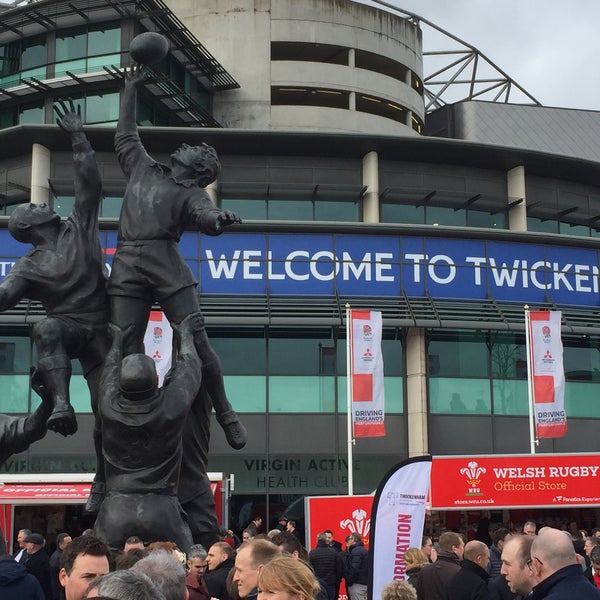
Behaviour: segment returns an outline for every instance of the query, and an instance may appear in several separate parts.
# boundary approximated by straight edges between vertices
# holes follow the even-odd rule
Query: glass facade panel
[[[384,381],[385,405],[385,414],[400,414],[404,412],[403,399],[403,377],[395,377],[385,376]]]
[[[60,196],[55,198],[53,207],[54,211],[62,217],[68,216],[72,211],[74,207],[75,198],[70,196]]]
[[[480,332],[436,331],[431,334],[428,350],[428,371],[431,376],[480,377],[489,377],[488,360],[488,349],[485,334]]]
[[[77,413],[92,413],[89,389],[85,378],[80,374],[72,373],[70,384],[70,397],[72,406]]]
[[[119,92],[107,93],[86,97],[86,104],[85,121],[89,124],[116,124],[119,117]]]
[[[42,105],[26,105],[19,108],[18,120],[19,124],[44,124],[44,109]]]
[[[425,211],[423,206],[417,206],[388,203],[381,203],[381,222],[399,223],[425,224]]]
[[[532,217],[527,217],[527,230],[530,231],[536,232],[555,233],[559,233],[558,221],[552,220],[544,220]]]
[[[336,221],[359,222],[359,206],[357,202],[321,201],[316,201],[314,206],[315,220],[318,221]]]
[[[21,53],[21,61],[20,70],[25,71],[35,67],[39,67],[46,64],[47,60],[46,37],[44,36],[24,40]]]
[[[83,73],[86,69],[87,41],[87,32],[82,28],[71,31],[70,34],[63,34],[56,37],[56,60],[55,75],[59,76],[63,75],[68,71],[75,73]]]
[[[520,416],[528,414],[528,397],[527,380],[521,380],[497,379],[492,381],[493,391],[493,408],[494,414],[501,415],[516,415]]]
[[[505,213],[492,213],[481,211],[469,210],[467,213],[467,226],[472,227],[477,227],[497,229],[507,229],[507,221]]]
[[[244,220],[267,220],[267,201],[258,199],[235,199],[223,198],[221,201],[221,208],[224,210],[230,210],[236,213]]]
[[[600,381],[600,352],[598,346],[598,339],[594,338],[584,337],[577,340],[563,339],[563,363],[566,380],[585,381]]]
[[[313,220],[313,205],[311,201],[303,200],[269,200],[268,205],[268,219],[273,220],[290,220],[309,221]]]
[[[220,358],[224,374],[229,375],[262,375],[266,374],[266,346],[264,334],[260,337],[218,337],[211,335],[209,330],[210,343],[217,354]]]
[[[491,352],[491,362],[492,376],[496,378],[521,379],[527,379],[527,358],[524,335],[509,333],[498,333],[492,332],[490,335],[492,347]]]
[[[335,378],[331,376],[269,376],[269,412],[274,413],[279,412],[298,413],[330,413],[335,411]]]
[[[102,198],[101,211],[100,216],[106,218],[117,218],[119,217],[122,205],[122,197],[107,197]]]
[[[330,375],[335,375],[335,348],[333,340],[326,338],[291,337],[287,338],[271,337],[269,341],[269,358],[268,363],[270,375],[317,375],[321,374]]]
[[[600,418],[600,405],[598,385],[590,383],[574,382],[566,382],[565,389],[565,410],[568,418],[573,417],[583,417]]]
[[[578,225],[566,223],[559,222],[559,233],[566,235],[578,236],[583,237],[590,237],[590,227],[586,225]]]
[[[426,224],[433,225],[458,226],[466,226],[466,211],[463,209],[456,210],[453,208],[431,206],[427,206],[425,211],[426,217]]]
[[[429,379],[430,413],[435,414],[491,414],[490,383],[488,379],[437,378]]]
[[[29,411],[28,407],[29,391],[29,375],[12,375],[2,374],[0,377],[0,413],[6,413],[27,414]]]
[[[241,413],[264,413],[267,411],[266,392],[266,380],[265,376],[237,376],[225,375],[224,380],[227,396],[232,405],[234,410]]]

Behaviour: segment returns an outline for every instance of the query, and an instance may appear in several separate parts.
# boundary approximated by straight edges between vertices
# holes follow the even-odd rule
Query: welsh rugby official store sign
[[[545,508],[549,507],[560,508],[600,505],[600,454],[545,454],[541,455],[495,455],[474,457],[466,456],[437,456],[433,458],[431,474],[431,506],[437,510],[465,510],[477,508],[519,508],[528,507]]]

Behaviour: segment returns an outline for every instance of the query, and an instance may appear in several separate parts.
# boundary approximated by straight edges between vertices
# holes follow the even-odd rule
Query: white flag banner
[[[530,369],[532,380],[534,417],[536,428],[536,434],[538,438],[546,438],[563,437],[567,430],[567,420],[564,403],[565,379],[563,363],[563,349],[561,337],[561,311],[528,311],[529,323],[529,332],[531,343]]]
[[[159,386],[162,385],[165,376],[171,367],[172,361],[172,353],[173,331],[168,321],[163,312],[159,311],[151,311],[147,327],[144,338],[145,353],[154,360],[159,378]]]
[[[355,437],[372,437],[385,436],[385,427],[384,423],[385,411],[383,360],[381,347],[382,331],[382,313],[378,311],[356,310],[350,310],[351,330],[351,378],[352,418]]]
[[[370,557],[372,562],[370,591],[369,599],[380,600],[383,587],[391,581],[406,580],[406,564],[402,556],[409,547],[421,547],[424,526],[432,460],[430,456],[422,456],[409,459],[397,465],[389,471],[379,485],[375,495],[371,517]]]

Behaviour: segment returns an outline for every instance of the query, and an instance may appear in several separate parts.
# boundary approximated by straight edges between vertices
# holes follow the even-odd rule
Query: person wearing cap
[[[45,539],[40,533],[30,533],[25,537],[24,541],[27,554],[27,559],[25,565],[27,571],[37,579],[41,586],[45,596],[46,600],[52,600],[53,596],[49,556],[45,549]]]
[[[122,359],[124,332],[112,324],[113,341],[106,359],[100,385],[99,411],[103,426],[103,448],[107,492],[95,523],[95,534],[104,539],[112,548],[122,548],[126,539],[134,533],[148,542],[168,539],[186,551],[193,544],[192,535],[177,495],[182,452],[182,435],[191,406],[197,396],[201,383],[201,363],[194,344],[194,333],[204,324],[197,314],[185,318],[177,330],[179,358],[166,383],[159,389],[154,360],[143,354],[131,354]]]
[[[285,531],[287,528],[287,524],[288,520],[286,516],[285,518],[283,515],[279,517],[277,527],[280,531]]]

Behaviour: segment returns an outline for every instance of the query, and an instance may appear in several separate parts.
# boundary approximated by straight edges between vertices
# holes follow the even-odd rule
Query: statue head
[[[52,210],[49,205],[43,203],[39,204],[30,203],[26,204],[22,204],[16,207],[9,218],[8,227],[11,234],[15,239],[21,242],[27,243],[32,241],[32,234],[36,227],[48,224],[56,224],[60,223],[60,216]]]
[[[214,148],[203,143],[201,146],[191,146],[184,144],[171,155],[172,164],[178,164],[193,171],[193,176],[202,188],[216,180],[220,172],[220,162]]]
[[[154,361],[149,357],[144,354],[139,353],[129,355],[123,359],[121,364],[120,379],[120,389],[123,396],[130,400],[142,400],[152,396],[155,392],[158,386],[158,378]]]

